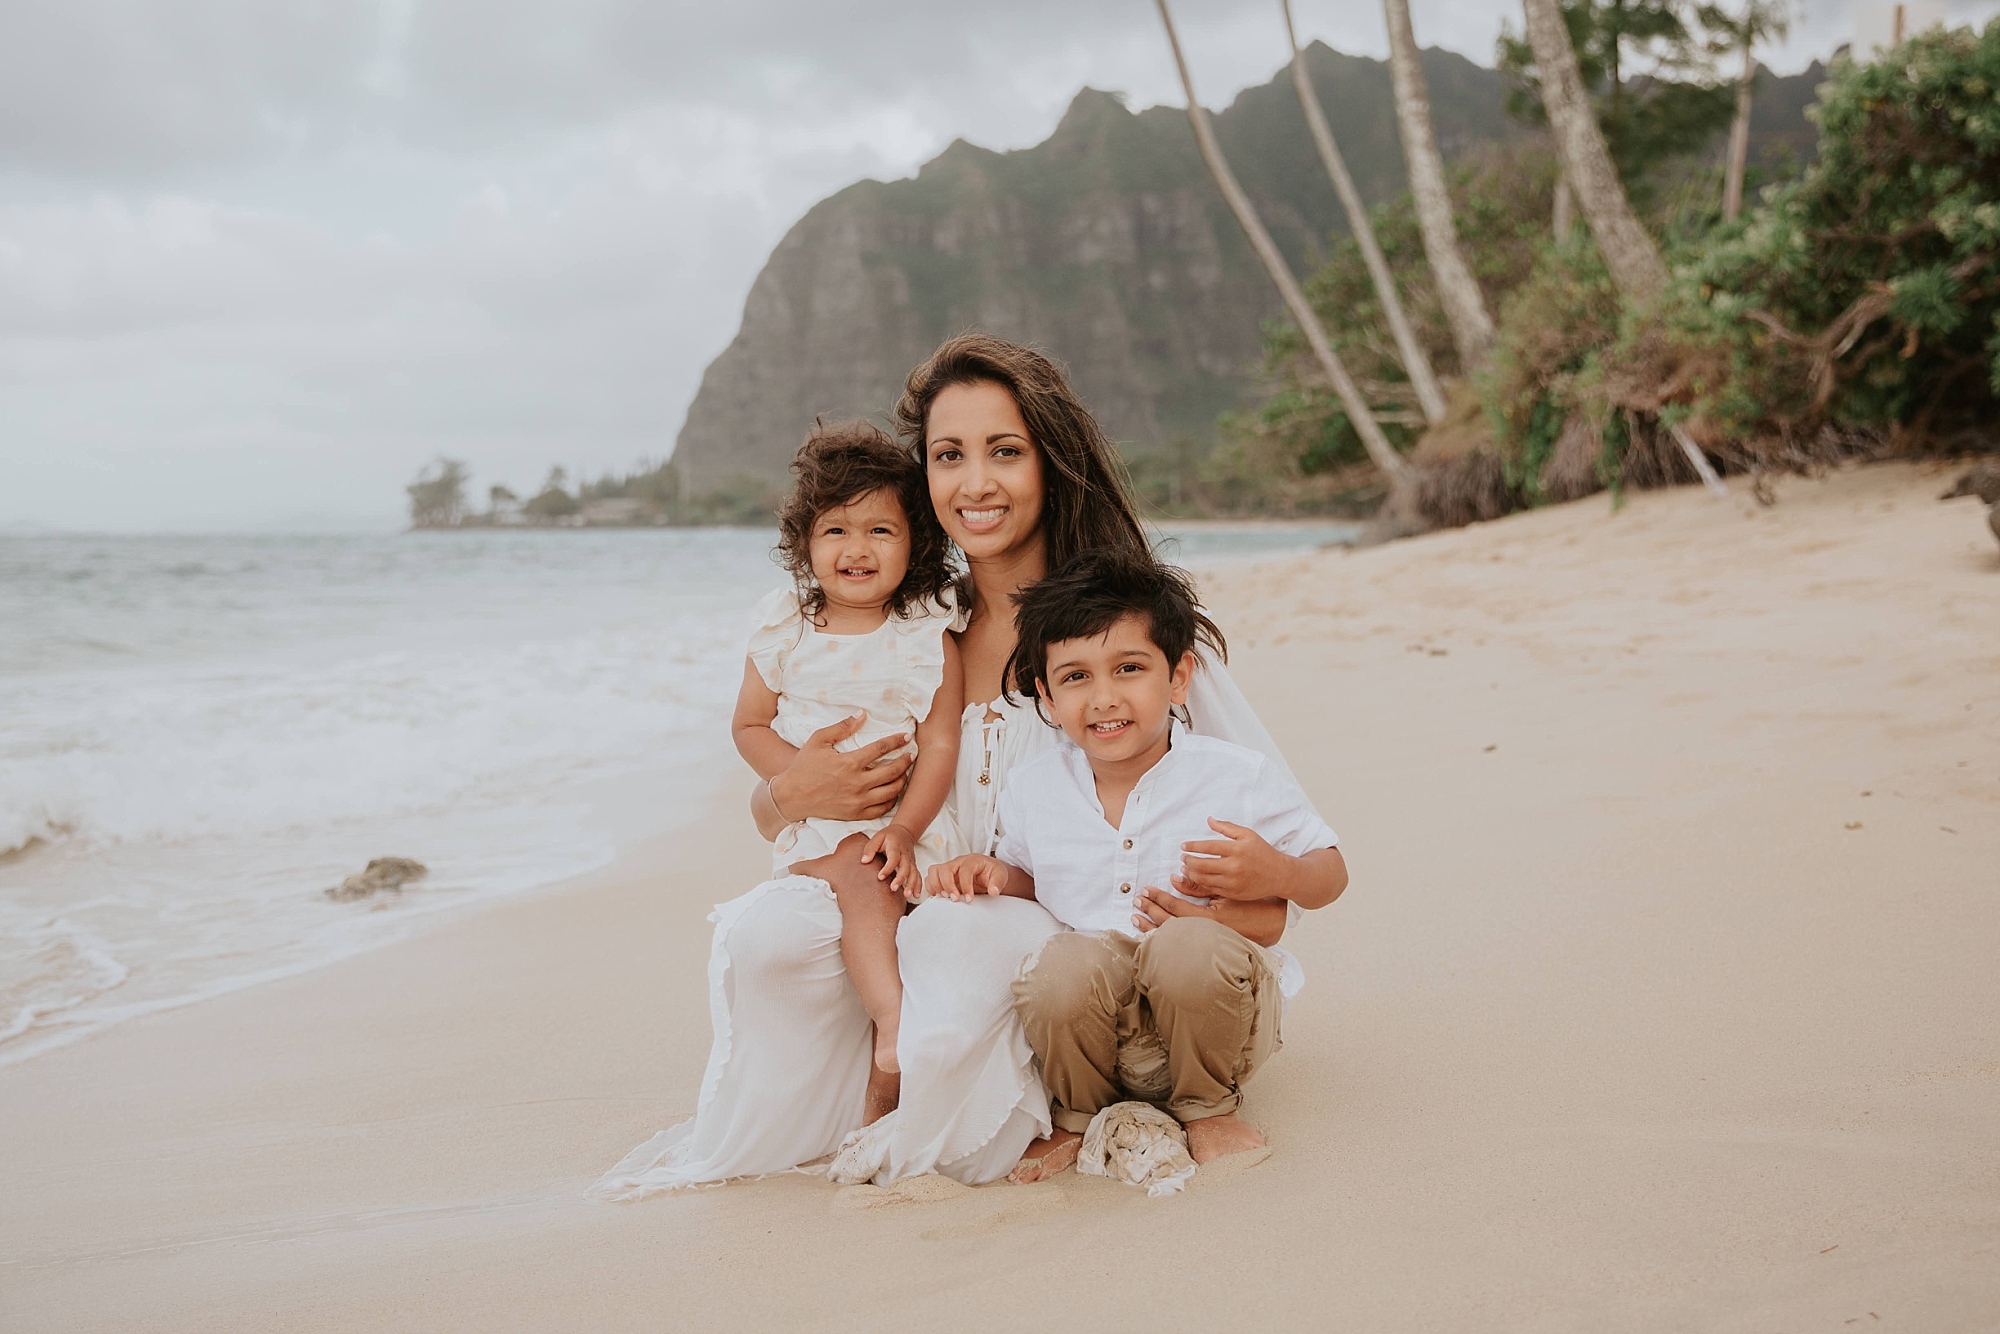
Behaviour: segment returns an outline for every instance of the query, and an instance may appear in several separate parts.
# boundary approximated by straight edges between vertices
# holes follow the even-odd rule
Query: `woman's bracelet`
[[[763,783],[764,791],[772,810],[785,825],[794,823],[784,812],[776,799],[775,792],[771,779],[764,779]]]

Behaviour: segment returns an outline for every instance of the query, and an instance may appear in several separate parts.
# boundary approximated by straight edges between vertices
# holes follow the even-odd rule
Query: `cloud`
[[[621,0],[180,0],[180,4],[72,0],[0,7],[0,465],[0,520],[125,528],[246,525],[311,512],[335,521],[394,522],[409,474],[439,451],[470,459],[480,481],[532,485],[551,461],[594,472],[667,453],[705,364],[730,339],[750,282],[773,244],[812,202],[858,178],[904,176],[957,136],[1002,149],[1039,142],[1083,84],[1128,92],[1135,106],[1180,99],[1154,12],[1144,0],[1023,0],[1007,6],[942,6],[933,2],[669,4]],[[1175,7],[1205,101],[1218,105],[1272,74],[1285,56],[1277,4],[1184,0]],[[1472,0],[1415,0],[1419,37],[1487,62],[1506,6]],[[1379,8],[1296,0],[1302,33],[1361,54],[1384,50]],[[1847,6],[1814,2],[1791,46],[1826,51],[1845,33]]]

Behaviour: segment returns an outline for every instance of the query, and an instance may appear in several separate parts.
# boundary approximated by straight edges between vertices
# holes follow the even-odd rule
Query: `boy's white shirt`
[[[1293,777],[1259,751],[1189,731],[1177,720],[1171,724],[1169,751],[1135,785],[1116,830],[1107,823],[1086,752],[1067,740],[1013,769],[999,799],[1000,844],[995,855],[1035,876],[1037,901],[1072,930],[1140,934],[1132,924],[1137,891],[1151,886],[1174,894],[1170,878],[1180,871],[1183,842],[1223,838],[1206,824],[1210,816],[1253,829],[1280,852],[1295,856],[1338,844],[1338,834],[1323,821]],[[1288,999],[1303,986],[1303,970],[1289,951],[1275,947],[1270,951],[1279,967],[1281,991]]]

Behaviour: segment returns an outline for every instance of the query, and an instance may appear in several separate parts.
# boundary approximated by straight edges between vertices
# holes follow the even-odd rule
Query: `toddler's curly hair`
[[[955,578],[948,540],[932,509],[923,466],[882,430],[864,421],[829,424],[817,421],[791,464],[796,484],[779,509],[779,541],[774,553],[795,582],[804,616],[815,623],[825,608],[826,595],[812,571],[810,547],[814,525],[821,515],[877,490],[887,490],[897,498],[908,524],[910,545],[908,571],[887,602],[888,612],[900,618],[942,595]]]

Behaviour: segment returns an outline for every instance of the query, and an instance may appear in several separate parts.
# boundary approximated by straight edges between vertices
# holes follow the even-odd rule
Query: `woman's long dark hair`
[[[1086,552],[1103,552],[1147,562],[1157,562],[1140,524],[1119,454],[1056,363],[1042,352],[989,334],[967,333],[949,339],[911,372],[894,414],[899,434],[918,464],[927,466],[927,417],[937,397],[948,387],[991,382],[1010,391],[1043,461],[1044,498],[1041,519],[1049,571],[1061,569]],[[1221,656],[1227,656],[1223,637],[1212,621],[1202,615],[1199,639]],[[961,580],[960,605],[971,607],[970,579]]]

